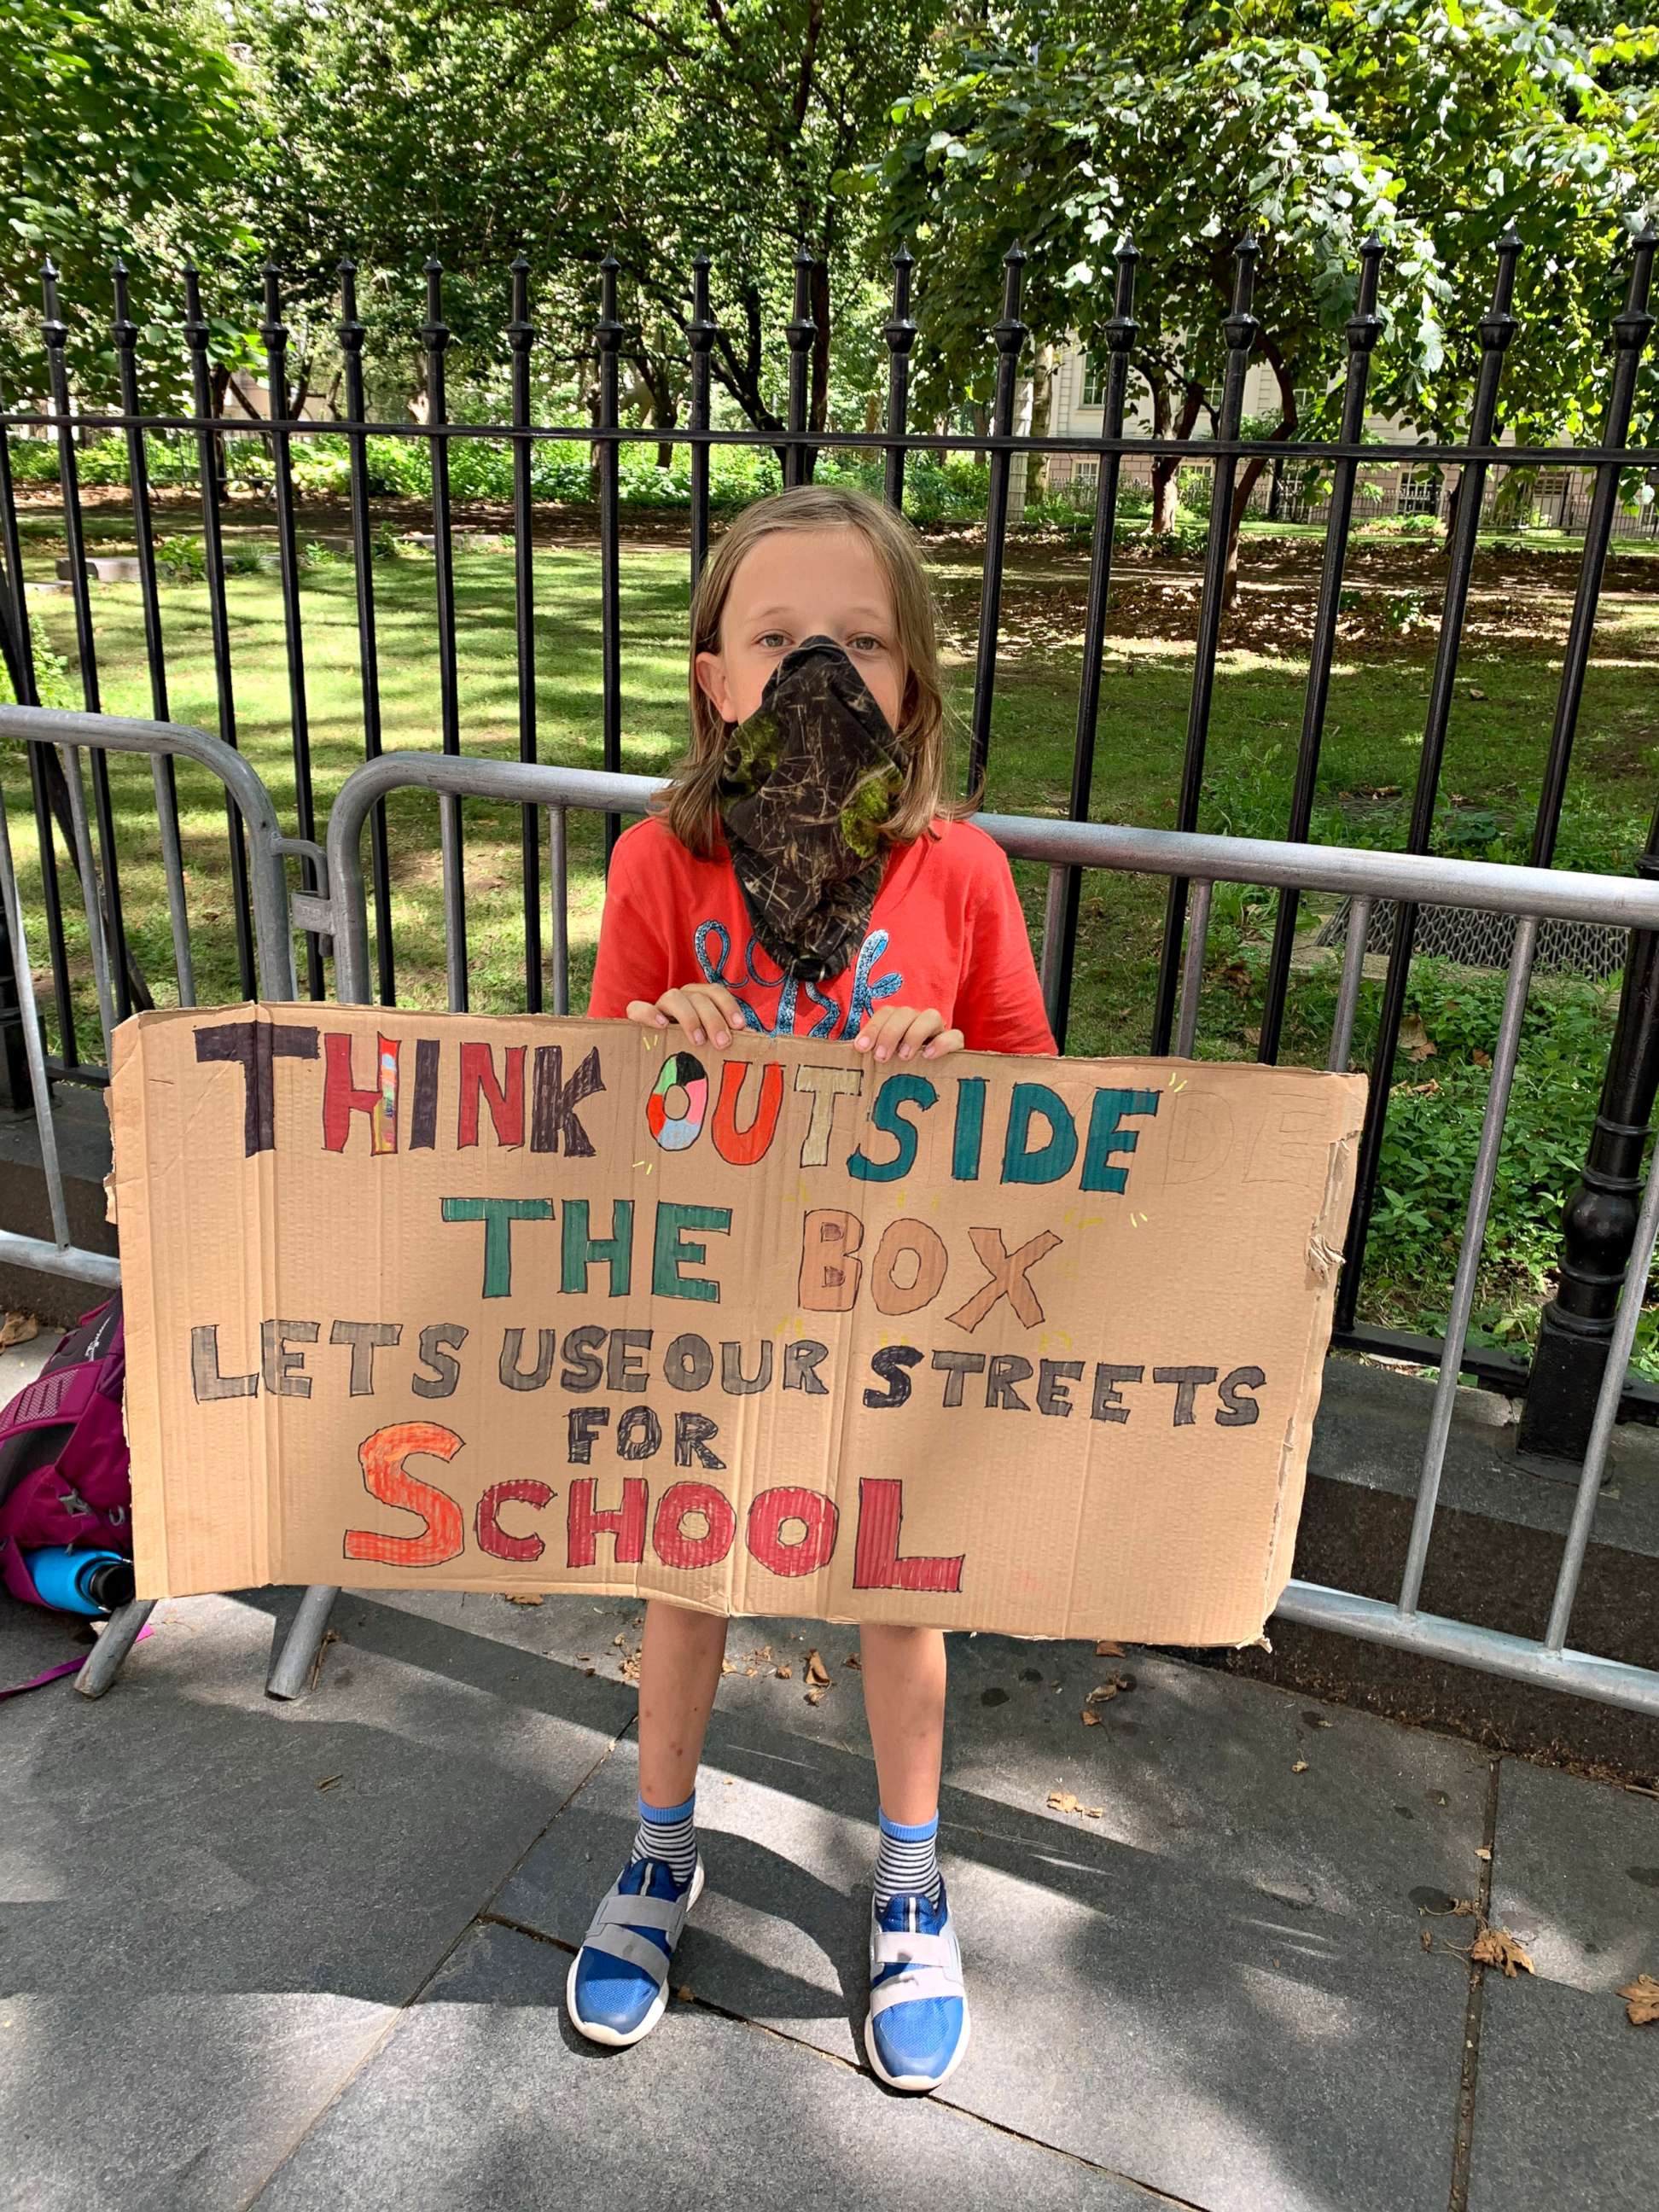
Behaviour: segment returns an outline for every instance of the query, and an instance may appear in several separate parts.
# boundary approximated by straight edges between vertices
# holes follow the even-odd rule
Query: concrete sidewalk
[[[700,1794],[709,1878],[674,1969],[683,1997],[638,2050],[605,2053],[573,2036],[561,2008],[570,1953],[632,1833],[635,1607],[568,1599],[343,1598],[317,1692],[298,1706],[265,1700],[262,1678],[291,1593],[167,1602],[112,1695],[92,1705],[65,1680],[0,1707],[0,2204],[31,2212],[311,2207],[636,2212],[702,2203],[1141,2207],[1161,2201],[1217,2212],[1535,2212],[1650,2206],[1659,2086],[1659,2029],[1631,2027],[1614,1985],[1659,1966],[1659,1801],[1170,1659],[986,1638],[954,1639],[943,1838],[976,2022],[972,2051],[940,2098],[902,2100],[878,2087],[860,2058],[874,1784],[850,1631],[736,1622]],[[1458,1899],[1484,1900],[1538,1967],[1512,1981],[1465,1962],[1473,1923],[1435,1917]],[[6,1680],[74,1649],[72,1629],[7,1604],[0,1614]],[[802,1666],[816,1644],[834,1686],[808,1705]],[[1085,1728],[1087,1692],[1115,1675],[1124,1685]]]

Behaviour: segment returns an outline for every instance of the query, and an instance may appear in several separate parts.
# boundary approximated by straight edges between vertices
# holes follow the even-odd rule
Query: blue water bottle
[[[133,1599],[135,1581],[132,1561],[112,1551],[51,1547],[24,1552],[22,1558],[40,1596],[48,1607],[91,1618],[105,1617]]]

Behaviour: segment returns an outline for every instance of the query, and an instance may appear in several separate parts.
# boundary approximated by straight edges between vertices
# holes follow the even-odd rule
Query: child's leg
[[[968,2045],[969,2019],[957,1950],[936,1856],[946,1669],[943,1634],[936,1631],[865,1624],[861,1630],[862,1674],[880,1796],[880,1838],[872,1895],[871,2009],[866,2025],[866,2048],[878,2075],[891,2087],[922,2091],[935,2087],[953,2072]]]
[[[568,1978],[567,2003],[574,2024],[592,2039],[614,2045],[635,2043],[654,2026],[665,2004],[667,1963],[697,1889],[697,1843],[695,1821],[696,1777],[709,1712],[719,1682],[727,1624],[724,1617],[697,1613],[659,1600],[647,1602],[641,1668],[639,1720],[639,1825],[627,1867],[600,1905]]]
[[[894,1823],[908,1825],[930,1820],[937,1814],[942,1757],[946,1663],[944,1636],[940,1631],[866,1623],[860,1628],[861,1661],[866,1714],[877,1770],[882,1809]]]
[[[651,1806],[674,1807],[693,1793],[709,1713],[718,1687],[728,1626],[726,1617],[700,1613],[657,1599],[647,1603],[641,1666],[638,1729],[640,1796]]]

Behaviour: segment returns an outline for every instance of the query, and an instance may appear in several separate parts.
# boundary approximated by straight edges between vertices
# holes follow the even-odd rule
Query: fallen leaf
[[[1492,1855],[1489,1847],[1477,1847],[1474,1855],[1480,1860],[1490,1863]]]
[[[750,1654],[751,1658],[757,1662],[764,1662],[769,1660],[774,1654],[770,1644],[760,1648]]]
[[[8,1311],[0,1323],[0,1349],[7,1348],[32,1340],[40,1334],[40,1323],[36,1316],[20,1310]]]
[[[758,1675],[760,1669],[757,1665],[750,1664],[744,1668],[745,1678],[752,1679]]]
[[[625,1632],[619,1632],[613,1638],[613,1644],[617,1647],[624,1645],[626,1640]]]
[[[1632,2025],[1644,2026],[1659,2022],[1659,1980],[1644,1972],[1632,1983],[1620,1988],[1615,1994],[1627,2000],[1627,2016]]]
[[[540,1606],[544,1601],[542,1594],[538,1593],[508,1594],[508,1601],[519,1606]]]
[[[1518,1970],[1532,1975],[1535,1971],[1532,1959],[1515,1936],[1503,1929],[1482,1925],[1468,1954],[1474,1963],[1500,1967],[1507,1978],[1515,1978]]]
[[[1468,688],[1468,695],[1470,699],[1477,701],[1485,701],[1488,696],[1485,690],[1472,684]]]
[[[1301,1759],[1293,1763],[1291,1770],[1293,1774],[1298,1774],[1307,1771],[1309,1768],[1309,1763],[1304,1759]]]
[[[723,1658],[721,1663],[721,1674],[729,1674],[736,1671],[735,1664],[729,1658]]]
[[[1474,1048],[1471,1054],[1472,1061],[1476,1066],[1482,1068],[1490,1068],[1492,1063],[1491,1054],[1482,1049]]]
[[[1427,1035],[1420,1017],[1414,1013],[1407,1016],[1401,1024],[1399,1034],[1399,1046],[1413,1060],[1419,1062],[1437,1054],[1437,1047]]]
[[[343,1778],[342,1774],[335,1774],[319,1781],[315,1786],[319,1791],[327,1790],[340,1782]]]
[[[857,1671],[861,1671],[861,1661],[858,1655],[854,1654],[847,1656],[843,1662],[845,1668]]]
[[[817,1686],[826,1687],[830,1686],[831,1679],[817,1648],[809,1650],[804,1667],[804,1679]]]
[[[1081,1711],[1081,1719],[1085,1725],[1092,1727],[1100,1725],[1100,1715],[1091,1705],[1085,1705]]]
[[[1079,1801],[1073,1793],[1052,1791],[1048,1796],[1047,1802],[1049,1808],[1064,1812],[1075,1812],[1080,1809]]]
[[[1090,1703],[1103,1703],[1115,1698],[1122,1686],[1121,1682],[1115,1677],[1104,1683],[1097,1685],[1088,1693]]]
[[[787,1662],[779,1665],[775,1670],[776,1678],[788,1680],[793,1678],[793,1668]]]
[[[1125,1656],[1123,1647],[1117,1642],[1108,1639],[1097,1640],[1095,1647],[1096,1656]]]
[[[1420,1930],[1420,1939],[1421,1948],[1425,1954],[1432,1950],[1433,1937],[1431,1932],[1426,1927]]]
[[[821,1703],[825,1693],[824,1690],[819,1686],[806,1690],[805,1701],[814,1707]]]
[[[683,2003],[688,2003],[693,2001],[693,1990],[690,1984],[682,1984],[676,1989],[675,1995],[678,2001]]]

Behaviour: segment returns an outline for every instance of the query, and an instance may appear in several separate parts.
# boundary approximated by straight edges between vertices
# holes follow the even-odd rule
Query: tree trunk
[[[225,437],[222,432],[215,432],[211,441],[214,494],[216,505],[222,506],[228,504],[228,458]],[[211,386],[215,416],[222,414],[226,393],[229,386],[231,373],[224,364],[216,364],[212,371]]]
[[[1253,491],[1268,462],[1263,456],[1247,460],[1235,485],[1231,503],[1223,588],[1223,606],[1231,609],[1237,597],[1239,549],[1242,525]],[[1290,372],[1271,337],[1264,333],[1261,342],[1278,382],[1281,418],[1269,435],[1275,441],[1293,438],[1298,423],[1294,386]]]
[[[1153,536],[1172,535],[1178,521],[1180,455],[1156,456],[1153,465],[1152,528]],[[1190,440],[1205,403],[1201,387],[1188,385],[1179,413],[1171,428],[1170,397],[1167,384],[1154,385],[1154,435]]]
[[[821,258],[814,261],[810,281],[811,310],[815,325],[811,367],[809,427],[817,431],[826,428],[830,366],[831,304],[829,273],[826,263]],[[816,454],[808,451],[805,474],[810,482]]]
[[[1050,433],[1055,349],[1052,343],[1037,349],[1033,362],[1030,436],[1045,438]],[[1025,492],[1027,502],[1042,500],[1048,494],[1049,455],[1035,452],[1027,457]]]

